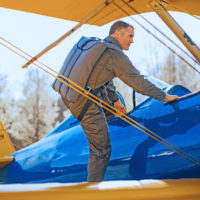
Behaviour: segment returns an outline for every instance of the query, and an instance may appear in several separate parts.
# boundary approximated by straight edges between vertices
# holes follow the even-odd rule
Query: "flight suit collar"
[[[117,40],[111,36],[107,36],[104,40],[107,42],[112,43],[114,44],[122,50],[122,48]]]

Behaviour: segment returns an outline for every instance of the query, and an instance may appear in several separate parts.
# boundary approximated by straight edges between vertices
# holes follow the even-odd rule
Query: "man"
[[[134,33],[134,28],[130,25],[122,21],[118,21],[113,24],[110,29],[109,36],[105,38],[105,42],[111,43],[117,46],[119,50],[108,48],[103,54],[96,64],[94,69],[88,81],[87,85],[93,88],[99,88],[107,83],[106,89],[109,100],[112,102],[115,108],[123,113],[127,113],[124,106],[119,99],[112,81],[113,77],[118,77],[124,82],[136,91],[161,101],[165,100],[167,103],[178,98],[174,95],[169,95],[151,83],[142,75],[139,72],[132,64],[126,55],[121,50],[128,50],[133,41]],[[108,164],[111,152],[111,148],[106,118],[102,108],[91,101],[80,122],[83,129],[87,137],[88,141],[90,154],[88,166],[88,182],[96,182],[103,181],[107,165]],[[70,104],[63,99],[66,104],[70,109],[72,114],[77,118],[78,118],[88,99],[80,95],[76,102]],[[101,97],[101,91],[97,96]]]

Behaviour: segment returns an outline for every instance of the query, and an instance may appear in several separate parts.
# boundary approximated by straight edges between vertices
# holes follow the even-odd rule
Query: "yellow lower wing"
[[[6,156],[8,155],[14,152],[15,152],[15,150],[12,143],[11,142],[9,137],[0,120],[0,168],[1,168],[7,165],[13,161],[13,157],[11,156]]]
[[[13,157],[11,156],[8,156],[4,157],[0,157],[0,168],[3,168],[4,167],[13,161]]]

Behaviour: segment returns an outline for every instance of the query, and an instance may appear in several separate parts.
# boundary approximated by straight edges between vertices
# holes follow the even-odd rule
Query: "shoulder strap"
[[[108,42],[105,42],[105,44],[106,44],[108,48],[117,50],[118,51],[122,52],[122,49],[121,49],[116,45],[112,43]]]
[[[80,122],[81,121],[85,114],[89,106],[92,101],[89,99],[88,99],[85,104],[81,112],[77,118]],[[90,90],[89,92],[94,95],[96,96],[100,91],[102,88],[102,86],[100,87],[95,90]]]

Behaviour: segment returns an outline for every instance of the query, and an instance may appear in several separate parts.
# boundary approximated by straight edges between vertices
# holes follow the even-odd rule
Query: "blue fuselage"
[[[78,121],[71,117],[38,142],[14,153],[14,161],[9,165],[0,170],[0,182],[7,183],[40,182],[78,182],[87,180],[87,167],[89,151],[86,137]],[[136,179],[157,178],[161,179],[172,178],[200,178],[200,167],[183,157],[164,145],[127,123],[114,116],[108,119],[109,132],[112,148],[112,152],[109,164],[106,173],[105,180],[125,180]],[[150,98],[138,106],[131,112],[127,115],[158,135],[171,144],[182,150],[197,160],[200,160],[200,93],[181,100],[165,105],[161,102]],[[188,92],[181,87],[172,88],[172,93],[181,96]]]

